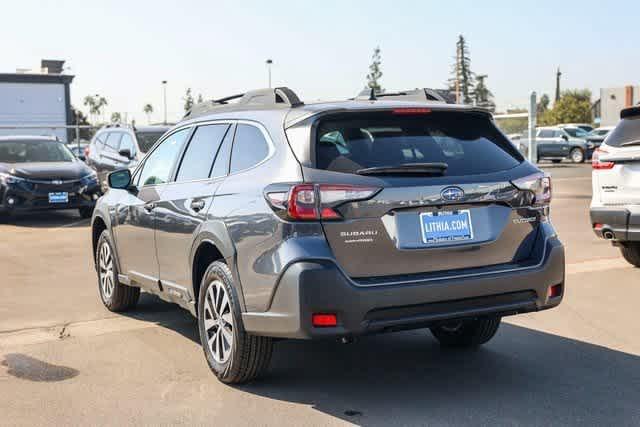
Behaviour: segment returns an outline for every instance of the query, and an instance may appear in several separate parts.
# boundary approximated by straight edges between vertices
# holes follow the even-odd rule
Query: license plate
[[[458,211],[428,212],[420,215],[423,242],[428,244],[432,243],[461,241],[473,239],[473,233],[470,210],[460,210]]]
[[[48,194],[49,202],[50,203],[52,204],[57,203],[68,203],[68,192],[53,192]]]

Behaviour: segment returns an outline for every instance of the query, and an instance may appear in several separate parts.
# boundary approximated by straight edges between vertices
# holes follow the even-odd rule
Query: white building
[[[629,86],[614,88],[606,88],[600,89],[600,99],[599,106],[600,126],[612,126],[617,124],[620,119],[620,112],[622,109],[636,105],[640,103],[640,86]]]

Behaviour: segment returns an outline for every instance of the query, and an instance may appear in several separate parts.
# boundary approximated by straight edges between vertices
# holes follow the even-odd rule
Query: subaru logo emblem
[[[52,184],[57,185],[63,184],[62,183],[62,181],[60,180],[54,180],[53,179]]]
[[[453,186],[449,186],[451,187],[447,187],[441,191],[441,195],[442,199],[449,201],[456,201],[461,200],[464,196],[464,192],[461,188]]]

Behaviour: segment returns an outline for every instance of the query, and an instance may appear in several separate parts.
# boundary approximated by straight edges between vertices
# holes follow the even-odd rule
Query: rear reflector
[[[549,287],[548,290],[548,298],[553,298],[558,297],[562,295],[562,286],[563,285],[559,284],[558,285],[554,285]]]
[[[336,314],[326,313],[319,314],[317,313],[312,315],[312,323],[314,327],[333,327],[337,326],[337,318]]]
[[[603,228],[603,224],[597,223],[593,224],[593,226],[594,230],[599,231]]]

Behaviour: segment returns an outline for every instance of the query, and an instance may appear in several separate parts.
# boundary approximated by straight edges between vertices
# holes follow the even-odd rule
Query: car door
[[[188,302],[194,300],[190,288],[192,278],[189,260],[193,243],[210,207],[213,202],[215,193],[224,175],[212,175],[215,160],[226,134],[230,134],[231,123],[216,123],[198,126],[194,131],[186,147],[176,170],[174,181],[168,184],[162,193],[155,209],[156,221],[156,243],[162,287],[178,302]],[[225,156],[222,154],[219,161],[229,163],[221,159]]]
[[[101,153],[101,159],[107,172],[116,170],[120,168],[119,162],[118,161],[120,157],[118,153],[120,142],[122,136],[122,132],[117,131],[113,131],[108,133],[105,142],[105,146]]]
[[[116,221],[115,234],[121,273],[127,275],[131,281],[145,288],[156,288],[159,278],[159,270],[156,249],[155,234],[156,218],[155,211],[156,205],[171,178],[183,146],[191,130],[187,128],[173,133],[164,139],[146,158],[143,165],[135,172],[132,183],[135,187],[128,192],[128,197],[116,206]]]
[[[571,147],[569,140],[571,139],[570,135],[563,130],[559,129],[554,131],[554,156],[559,157],[568,157]]]
[[[549,129],[540,129],[536,137],[536,143],[537,153],[538,157],[547,157],[552,156],[553,149],[552,144],[553,131]]]

